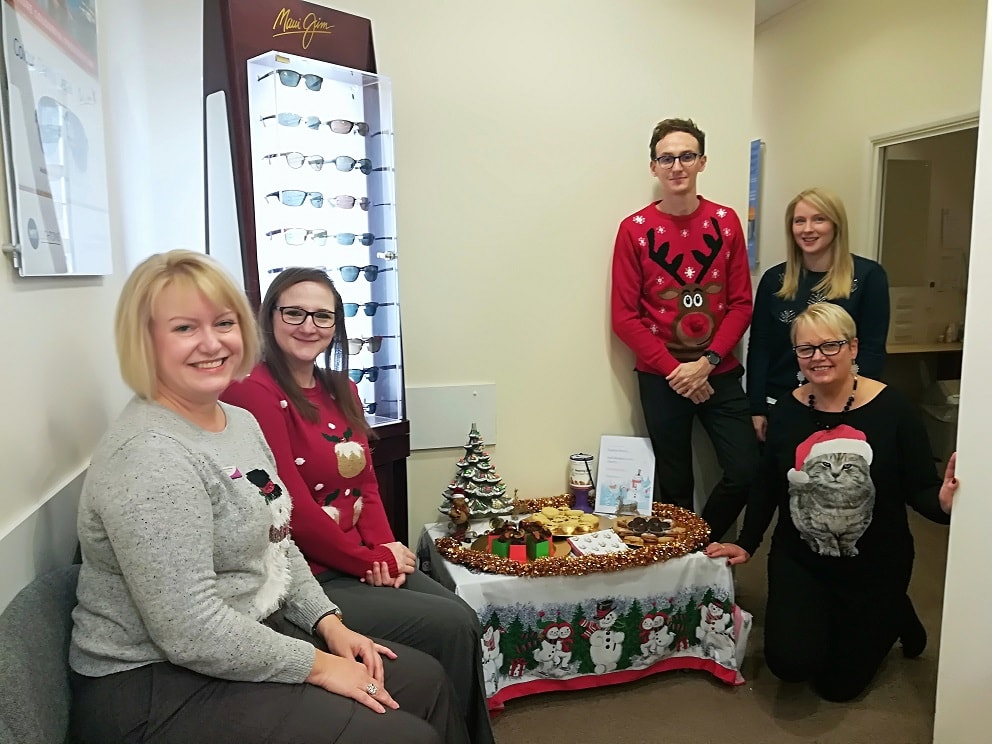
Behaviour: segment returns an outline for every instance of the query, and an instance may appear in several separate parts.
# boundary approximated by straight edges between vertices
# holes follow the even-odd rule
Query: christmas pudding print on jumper
[[[339,471],[342,477],[348,479],[353,478],[362,472],[366,465],[365,451],[360,443],[349,441],[353,434],[352,428],[348,428],[340,437],[334,435],[322,434],[325,439],[334,444],[334,450],[337,460]]]
[[[788,473],[791,518],[802,538],[813,551],[821,555],[836,557],[853,557],[859,554],[856,544],[872,521],[875,497],[875,487],[869,473],[873,453],[864,433],[848,425],[841,425],[832,429],[817,431],[797,447],[795,465]]]

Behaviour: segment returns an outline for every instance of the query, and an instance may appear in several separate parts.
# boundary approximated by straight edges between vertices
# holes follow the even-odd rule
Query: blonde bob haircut
[[[802,249],[796,243],[793,233],[793,222],[795,210],[799,202],[805,201],[830,220],[834,228],[834,240],[831,247],[832,253],[831,264],[823,279],[813,287],[813,292],[820,293],[828,300],[849,298],[854,274],[854,264],[850,252],[848,238],[849,229],[846,211],[840,198],[823,188],[815,187],[801,192],[788,204],[785,215],[785,226],[788,246],[786,265],[782,286],[775,294],[781,299],[792,300],[796,298],[800,277],[804,270]]]
[[[125,282],[117,304],[115,316],[115,338],[121,374],[125,383],[141,398],[154,399],[157,394],[157,368],[151,333],[152,309],[164,288],[171,285],[199,291],[214,304],[234,311],[242,335],[244,352],[241,366],[233,372],[236,379],[245,377],[256,363],[260,352],[260,342],[256,324],[246,297],[220,265],[205,255],[187,250],[174,250],[151,256],[136,267]]]
[[[820,302],[810,306],[794,319],[791,326],[791,341],[795,346],[797,336],[800,330],[815,328],[825,332],[839,340],[853,341],[856,337],[856,323],[848,312],[841,306],[828,302]]]

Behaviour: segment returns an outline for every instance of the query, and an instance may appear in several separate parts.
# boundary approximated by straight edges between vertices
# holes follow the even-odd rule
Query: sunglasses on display
[[[367,347],[369,351],[373,353],[378,352],[381,348],[383,338],[395,338],[395,336],[384,336],[378,335],[365,338],[357,337],[347,339],[349,355],[355,355],[361,352],[363,347]]]
[[[49,96],[42,96],[38,102],[35,113],[36,122],[46,163],[63,164],[64,158],[58,149],[59,142],[64,143],[64,147],[70,152],[74,163],[79,170],[85,171],[88,163],[88,140],[82,123],[76,114]]]
[[[332,236],[339,245],[353,245],[356,240],[361,244],[365,246],[371,246],[377,240],[382,240],[387,238],[378,238],[371,233],[366,233],[358,234],[350,233],[337,233]]]
[[[267,121],[275,119],[279,125],[289,127],[296,127],[303,123],[309,128],[316,130],[322,123],[319,117],[315,116],[304,116],[289,112],[284,112],[276,114],[264,116],[260,119],[263,124],[267,126]]]
[[[268,269],[266,273],[271,274],[278,274],[290,268],[301,268],[299,267],[276,267]],[[328,268],[324,266],[309,266],[305,268],[315,269],[319,271],[327,272]]]
[[[329,328],[333,326],[335,321],[335,313],[329,310],[307,311],[302,308],[294,306],[282,306],[277,308],[279,311],[283,322],[290,325],[301,325],[305,323],[308,318],[312,318],[315,326],[322,328]]]
[[[332,119],[326,123],[333,133],[346,134],[353,132],[358,135],[363,137],[367,135],[369,131],[369,125],[364,122],[354,122],[343,119]]]
[[[314,74],[302,74],[290,69],[277,69],[264,74],[257,79],[260,81],[271,75],[275,74],[283,85],[289,87],[297,87],[301,79],[304,81],[306,87],[312,91],[318,91],[321,89],[323,78]]]
[[[350,265],[337,267],[343,282],[353,282],[357,280],[359,275],[363,275],[366,280],[373,283],[377,278],[380,272],[392,271],[392,268],[382,268],[373,265],[363,266],[357,266]]]
[[[346,317],[355,317],[358,312],[358,308],[362,306],[366,316],[375,316],[379,308],[385,306],[391,306],[397,304],[393,302],[373,302],[362,303],[343,303],[343,311]]]
[[[302,228],[280,228],[265,233],[271,240],[277,235],[281,234],[287,244],[293,246],[302,245],[309,237],[315,245],[320,246],[326,245],[328,234],[327,229],[319,229],[315,230]]]
[[[265,196],[266,200],[270,203],[280,202],[285,205],[290,206],[301,206],[308,197],[312,206],[316,208],[322,207],[324,203],[324,198],[322,192],[310,192],[299,190],[283,190],[270,193]]]
[[[394,365],[374,366],[362,369],[357,369],[349,370],[348,374],[351,381],[357,384],[362,381],[363,376],[371,382],[376,382],[379,376],[380,370],[396,369],[398,365]]]
[[[377,407],[377,402],[371,402],[373,403],[364,404],[363,407],[366,414],[373,415],[376,413]]]

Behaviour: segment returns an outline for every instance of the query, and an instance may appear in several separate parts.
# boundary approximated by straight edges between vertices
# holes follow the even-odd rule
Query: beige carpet
[[[897,646],[890,654],[871,688],[858,700],[840,705],[819,700],[807,686],[782,684],[769,673],[762,660],[763,608],[765,597],[765,550],[737,571],[738,603],[753,614],[755,619],[743,672],[746,684],[730,688],[703,672],[670,672],[636,682],[596,690],[547,694],[511,701],[493,723],[499,744],[611,744],[781,744],[797,742],[816,744],[926,744],[932,741],[938,643],[948,529],[911,514],[911,524],[916,538],[917,556],[911,594],[931,640],[921,658],[906,661]]]

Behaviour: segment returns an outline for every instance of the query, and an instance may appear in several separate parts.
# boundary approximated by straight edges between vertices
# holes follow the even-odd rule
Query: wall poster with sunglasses
[[[3,43],[8,89],[3,101],[5,156],[9,165],[8,196],[14,245],[13,260],[22,276],[108,275],[112,270],[104,132],[98,60],[95,0],[77,0],[67,3],[52,3],[41,0],[19,0],[2,4]]]
[[[318,268],[328,274],[343,299],[341,308],[333,308],[336,324],[346,324],[348,343],[341,356],[359,390],[366,414],[373,425],[405,419],[395,211],[391,96],[388,78],[300,56],[271,52],[247,60],[249,119],[259,297],[282,271],[295,266]],[[302,308],[304,314],[318,308]]]

